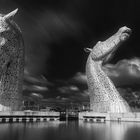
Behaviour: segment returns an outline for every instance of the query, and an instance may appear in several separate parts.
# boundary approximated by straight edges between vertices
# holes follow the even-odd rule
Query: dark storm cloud
[[[22,18],[18,21],[21,25],[25,42],[26,52],[26,67],[29,72],[36,74],[47,73],[47,67],[49,67],[49,63],[48,60],[51,56],[51,48],[53,43],[57,43],[56,44],[60,42],[65,38],[69,36],[70,37],[76,38],[80,36],[81,29],[82,27],[81,23],[80,23],[72,18],[68,15],[64,13],[60,12],[56,12],[51,10],[47,10],[45,11],[41,11],[33,13],[28,13],[25,11],[23,11],[24,16],[19,18]]]

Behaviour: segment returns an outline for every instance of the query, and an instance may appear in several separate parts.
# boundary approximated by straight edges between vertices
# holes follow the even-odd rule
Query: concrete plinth
[[[5,122],[9,122],[10,119],[9,118],[5,118]]]
[[[19,118],[19,122],[22,122],[22,118]]]
[[[80,112],[79,115],[79,120],[85,120],[90,121],[88,120],[93,119],[93,123],[94,122],[98,121],[97,122],[113,121],[121,121],[136,122],[140,122],[140,113],[135,112],[129,113],[103,113],[87,112]]]
[[[17,118],[13,118],[13,122],[16,122],[17,120]]]
[[[42,121],[40,122],[47,121],[54,121],[59,120],[60,114],[59,112],[47,112],[35,111],[31,111],[27,110],[29,111],[0,111],[0,122],[33,122]]]
[[[40,121],[43,122],[44,120],[44,118],[40,118]]]
[[[37,120],[37,118],[33,118],[33,122],[36,122]]]

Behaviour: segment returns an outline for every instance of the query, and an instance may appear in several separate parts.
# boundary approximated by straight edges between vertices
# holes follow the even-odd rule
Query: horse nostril
[[[129,28],[127,28],[121,33],[125,33],[130,34],[132,33],[132,30]]]
[[[125,26],[121,28],[120,27],[119,31],[121,34],[126,33],[130,34],[132,32],[131,29]]]

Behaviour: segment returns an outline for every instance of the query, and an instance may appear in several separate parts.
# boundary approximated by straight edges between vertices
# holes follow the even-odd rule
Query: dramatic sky
[[[0,0],[0,9],[1,13],[8,13],[16,8],[20,8],[15,18],[22,31],[25,44],[26,55],[25,60],[25,74],[24,95],[38,96],[49,101],[71,101],[73,102],[88,101],[88,95],[86,83],[85,68],[86,61],[88,54],[84,52],[84,47],[93,47],[97,41],[106,39],[118,30],[122,26],[126,25],[132,29],[132,34],[129,40],[120,47],[117,51],[111,62],[104,67],[105,70],[111,78],[116,86],[121,87],[140,85],[140,47],[139,43],[140,37],[140,4],[139,0],[102,0],[41,0],[37,1],[33,0]]]

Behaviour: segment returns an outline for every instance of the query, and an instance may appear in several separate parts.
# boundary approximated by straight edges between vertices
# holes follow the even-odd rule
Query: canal
[[[119,123],[115,122],[109,123],[111,122],[101,123],[92,123],[80,121],[48,121],[50,122],[46,122],[26,123],[1,123],[0,126],[0,140],[140,140],[140,123],[125,123],[123,122]]]

